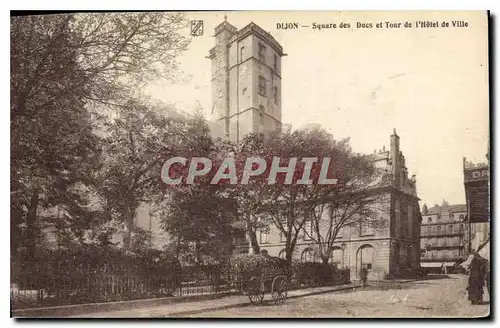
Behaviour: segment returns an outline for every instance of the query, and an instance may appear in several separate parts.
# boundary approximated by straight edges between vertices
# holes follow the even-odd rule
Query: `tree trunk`
[[[201,265],[200,247],[200,242],[201,241],[197,240],[195,242],[195,261],[197,265]]]
[[[130,250],[131,246],[131,241],[132,231],[134,227],[134,224],[135,212],[133,211],[129,208],[127,215],[125,225],[126,223],[126,229],[123,240],[123,246],[125,250]]]
[[[329,257],[323,256],[322,258],[322,262],[325,266],[328,265]]]
[[[249,230],[249,232],[248,232],[251,244],[252,249],[254,254],[259,254],[260,252],[260,247],[256,236],[256,232],[253,230]]]
[[[17,256],[20,245],[21,247],[21,242],[23,238],[22,231],[20,227],[20,223],[22,222],[22,218],[24,214],[22,210],[17,206],[11,209],[11,225],[10,229],[11,233],[11,258],[14,260]]]
[[[27,228],[26,241],[27,247],[27,251],[28,259],[32,261],[35,257],[36,251],[36,232],[37,228],[36,226],[38,203],[39,205],[39,195],[38,190],[35,190],[31,196],[30,203],[27,214],[27,222],[26,220]]]

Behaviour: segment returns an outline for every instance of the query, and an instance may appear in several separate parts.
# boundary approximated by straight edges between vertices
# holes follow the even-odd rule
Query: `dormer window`
[[[432,218],[428,218],[428,223],[432,223]]]

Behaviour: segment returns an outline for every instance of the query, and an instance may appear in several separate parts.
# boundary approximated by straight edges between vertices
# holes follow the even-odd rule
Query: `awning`
[[[440,262],[424,262],[419,264],[421,265],[419,266],[423,267],[432,268],[441,267],[442,265],[442,263]]]
[[[482,248],[478,252],[480,256],[488,260],[490,260],[490,244],[489,239]]]

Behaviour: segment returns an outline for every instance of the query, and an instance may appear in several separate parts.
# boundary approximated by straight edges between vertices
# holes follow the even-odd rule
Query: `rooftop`
[[[436,204],[432,207],[428,208],[426,212],[425,209],[427,206],[424,203],[424,206],[422,210],[422,215],[440,215],[446,212],[448,213],[467,212],[467,209],[466,204],[460,204],[450,205],[444,200],[443,199],[443,204],[440,206]]]

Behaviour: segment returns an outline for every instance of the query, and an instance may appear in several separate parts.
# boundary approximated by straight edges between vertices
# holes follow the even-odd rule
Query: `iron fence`
[[[132,300],[165,297],[176,297],[192,295],[201,295],[227,292],[234,290],[227,280],[212,276],[207,279],[181,282],[154,277],[149,278],[113,275],[90,275],[61,279],[48,277],[17,283],[11,285],[11,302],[14,309],[92,303]]]
[[[194,295],[205,295],[232,292],[242,292],[242,278],[235,274],[211,268],[210,270],[192,268],[187,270],[177,279],[157,277],[131,276],[112,274],[92,274],[63,277],[59,276],[51,276],[23,281],[18,281],[11,285],[11,302],[13,309],[30,308],[91,303],[134,300],[165,297],[178,297]],[[327,281],[320,279],[291,279],[289,283],[289,289],[297,289],[325,285],[331,285],[349,283],[349,270],[339,270]]]

